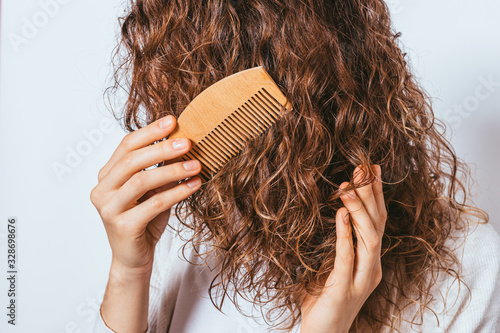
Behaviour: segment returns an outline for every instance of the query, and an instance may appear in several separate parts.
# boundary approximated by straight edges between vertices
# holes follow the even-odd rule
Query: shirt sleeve
[[[182,274],[182,270],[185,268],[186,262],[180,259],[178,255],[178,250],[183,243],[168,226],[155,247],[155,254],[149,292],[148,329],[145,333],[166,333],[168,330],[176,300],[178,288]],[[101,303],[96,314],[96,319],[94,323],[93,333],[117,333],[106,325],[101,315],[100,310]],[[177,223],[175,215],[171,215],[169,223]]]
[[[461,263],[461,277],[464,283],[460,283],[453,278],[448,276],[438,282],[439,295],[436,295],[433,309],[435,313],[425,313],[424,318],[424,332],[464,332],[489,333],[498,331],[500,322],[500,237],[491,224],[476,224],[471,226],[466,238],[459,238],[453,241],[455,248],[455,254]]]

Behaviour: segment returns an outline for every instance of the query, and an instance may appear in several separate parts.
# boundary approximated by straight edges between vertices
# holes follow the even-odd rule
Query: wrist
[[[149,291],[152,269],[152,265],[141,267],[130,267],[113,257],[109,274],[109,278],[101,306],[101,316],[106,326],[117,332],[144,332],[147,330]]]
[[[151,264],[140,267],[129,267],[114,258],[113,258],[111,263],[110,272],[110,277],[120,280],[129,281],[136,281],[138,280],[143,281],[147,280],[148,281],[151,276],[152,272],[153,265]]]

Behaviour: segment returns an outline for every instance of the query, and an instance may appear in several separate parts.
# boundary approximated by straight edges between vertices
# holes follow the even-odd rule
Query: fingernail
[[[196,178],[192,178],[186,183],[188,187],[193,188],[194,188],[198,187],[201,183],[201,179],[198,177],[194,177]]]
[[[175,150],[179,150],[185,148],[187,145],[187,139],[185,138],[179,138],[177,139],[176,139],[172,142],[172,146]]]
[[[169,115],[169,116],[166,117],[159,122],[159,126],[161,129],[165,129],[166,128],[172,123],[173,119],[172,119],[173,117]]]
[[[195,160],[191,160],[183,163],[183,166],[185,170],[192,170],[197,168],[199,162]]]

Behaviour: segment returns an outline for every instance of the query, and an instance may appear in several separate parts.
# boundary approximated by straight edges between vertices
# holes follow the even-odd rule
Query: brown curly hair
[[[300,319],[300,303],[306,293],[318,295],[335,262],[335,213],[341,206],[339,185],[345,181],[351,182],[346,191],[368,184],[370,174],[362,184],[353,184],[351,176],[357,165],[380,164],[388,217],[382,248],[383,280],[364,305],[351,327],[354,332],[367,323],[374,332],[388,326],[396,331],[404,308],[411,304],[418,305],[413,322],[430,303],[437,273],[444,272],[461,281],[456,265],[460,263],[445,243],[453,230],[466,226],[464,214],[473,215],[485,222],[489,221],[487,213],[469,203],[467,181],[471,178],[469,167],[458,158],[444,135],[446,126],[434,116],[429,98],[416,81],[397,42],[400,35],[392,30],[387,5],[381,0],[245,0],[233,7],[227,0],[208,1],[194,0],[139,0],[131,2],[124,16],[120,18],[121,37],[116,50],[114,84],[107,92],[114,96],[121,87],[128,93],[122,119],[125,130],[133,131],[169,114],[178,117],[191,100],[213,83],[236,72],[257,66],[264,66],[292,104],[294,108],[267,131],[248,144],[198,191],[175,206],[175,214],[185,228],[194,231],[186,243],[194,245],[195,250],[205,243],[223,254],[209,290],[211,298],[214,290],[222,295],[220,304],[212,300],[219,310],[225,297],[236,303],[236,297],[242,297],[257,305],[272,305],[267,317],[277,329],[291,329]],[[196,251],[196,255],[204,260],[211,251]]]

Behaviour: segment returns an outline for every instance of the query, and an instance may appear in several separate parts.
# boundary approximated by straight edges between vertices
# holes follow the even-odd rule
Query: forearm
[[[149,289],[151,274],[151,270],[132,271],[124,268],[113,261],[110,270],[109,277],[101,307],[101,314],[104,321],[108,327],[117,332],[122,333],[145,333],[148,327],[148,313]]]

